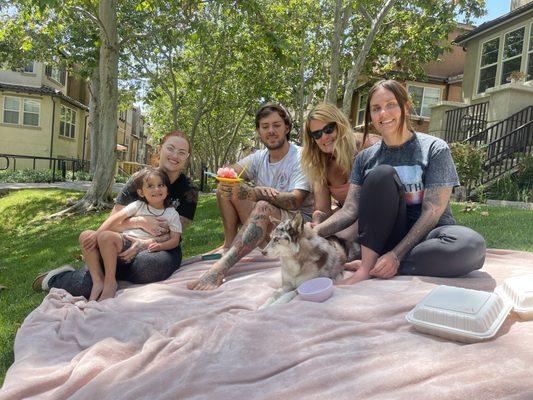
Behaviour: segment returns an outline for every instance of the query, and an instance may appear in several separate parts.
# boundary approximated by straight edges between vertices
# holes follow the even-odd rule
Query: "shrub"
[[[487,198],[502,200],[514,201],[533,202],[533,156],[526,156],[519,163],[516,173],[504,177],[495,182],[488,190],[486,194]]]
[[[52,170],[48,169],[44,170],[22,169],[18,170],[4,170],[0,171],[0,182],[5,183],[46,183],[52,181]],[[56,171],[55,176],[55,181],[63,181],[60,171]]]
[[[481,148],[477,148],[469,144],[456,142],[451,144],[450,147],[452,155],[460,181],[462,185],[468,188],[472,187],[481,177],[483,170],[483,165],[485,157],[485,150]]]

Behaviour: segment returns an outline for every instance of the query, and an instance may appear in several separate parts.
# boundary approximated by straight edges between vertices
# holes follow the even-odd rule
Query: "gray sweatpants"
[[[131,263],[127,263],[117,260],[117,267],[116,276],[117,280],[123,280],[138,284],[150,283],[165,280],[180,266],[182,254],[180,245],[177,248],[169,251],[149,252],[146,250],[140,252]],[[49,286],[64,289],[74,296],[82,296],[89,298],[92,287],[92,279],[86,266],[78,270],[65,272],[55,276],[50,279]]]

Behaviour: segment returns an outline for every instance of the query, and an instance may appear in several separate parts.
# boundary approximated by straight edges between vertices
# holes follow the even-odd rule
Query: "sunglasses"
[[[312,131],[308,132],[313,139],[318,140],[322,137],[323,134],[330,134],[335,130],[336,126],[336,122],[330,122],[321,129],[320,130]]]

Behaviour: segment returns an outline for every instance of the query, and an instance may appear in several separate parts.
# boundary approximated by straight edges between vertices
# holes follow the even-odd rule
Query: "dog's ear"
[[[282,221],[276,218],[271,215],[269,215],[269,218],[270,222],[276,226]]]
[[[302,232],[303,230],[304,223],[303,218],[300,212],[297,212],[296,214],[291,221],[291,225],[293,229],[297,232]]]

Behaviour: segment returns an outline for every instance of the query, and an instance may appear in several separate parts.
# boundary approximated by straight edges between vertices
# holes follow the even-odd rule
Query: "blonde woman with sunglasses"
[[[301,165],[304,172],[313,188],[315,204],[315,210],[313,214],[313,223],[317,224],[323,221],[332,214],[334,208],[341,207],[345,202],[349,186],[348,179],[355,157],[360,149],[367,147],[379,141],[381,137],[371,134],[363,147],[363,139],[353,131],[347,118],[339,108],[329,103],[319,103],[309,113],[304,127],[303,146]],[[336,236],[352,239],[357,235],[357,222],[345,231],[345,235],[340,233]]]

